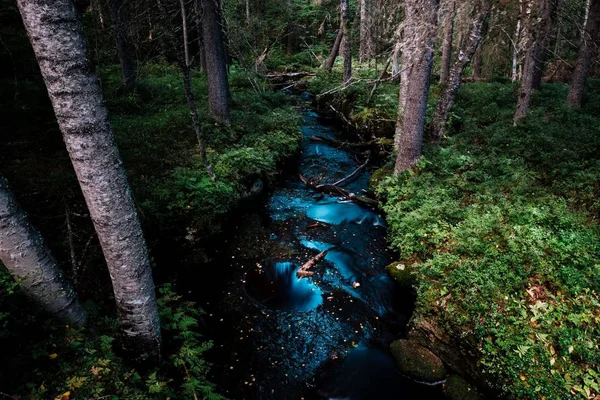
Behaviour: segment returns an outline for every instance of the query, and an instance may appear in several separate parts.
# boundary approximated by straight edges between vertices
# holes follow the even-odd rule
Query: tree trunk
[[[488,4],[483,4],[481,9],[473,19],[469,29],[469,33],[467,39],[460,50],[455,61],[450,69],[447,84],[444,86],[434,114],[432,136],[434,140],[440,140],[444,135],[449,116],[450,111],[461,83],[464,70],[472,59],[480,44],[483,37],[483,33],[485,24],[490,12],[490,8]]]
[[[183,43],[184,53],[184,58],[185,64],[188,68],[190,65],[190,57],[189,46],[188,35],[187,18],[187,14],[185,6],[185,0],[180,0],[180,4],[182,21]]]
[[[202,14],[199,3],[198,1],[194,1],[194,10],[196,26],[197,33],[198,39],[198,65],[200,72],[206,72],[206,66],[205,49],[202,28]]]
[[[87,314],[78,301],[76,294],[66,279],[49,250],[45,245],[41,236],[29,222],[25,213],[20,207],[9,188],[6,180],[0,174],[0,261],[4,264],[20,286],[23,292],[44,310],[63,323],[86,324]]]
[[[136,79],[136,71],[132,46],[129,36],[129,31],[128,26],[123,17],[123,4],[121,0],[108,0],[108,3],[115,32],[115,38],[117,53],[122,71],[124,87],[128,91],[134,88]]]
[[[513,45],[512,66],[511,71],[511,76],[512,82],[516,82],[518,79],[518,71],[519,49],[519,44],[521,35],[521,31],[523,8],[523,0],[519,0],[519,14],[517,22],[516,27],[514,38],[512,43]]]
[[[585,26],[575,70],[572,77],[571,84],[567,100],[568,105],[575,108],[580,108],[582,104],[584,91],[593,58],[597,51],[596,48],[600,32],[600,0],[591,0],[587,14]]]
[[[339,52],[344,33],[343,29],[340,23],[340,27],[333,46],[329,57],[323,66],[323,67],[327,72],[331,72],[332,69]]]
[[[371,4],[370,0],[360,0],[360,38],[359,61],[362,63],[369,60],[373,57],[374,49],[373,39],[371,29],[371,14],[369,8]]]
[[[483,43],[480,43],[474,56],[473,63],[473,70],[472,77],[474,81],[477,81],[482,79],[483,73]]]
[[[426,109],[430,83],[430,75],[433,62],[433,51],[437,28],[437,15],[439,2],[435,0],[406,0],[405,7],[404,32],[402,42],[402,65],[399,106],[395,137],[395,146],[398,153],[395,168],[395,175],[411,168],[417,163],[421,155]]]
[[[541,11],[541,20],[538,31],[538,38],[536,41],[537,50],[536,51],[536,57],[533,70],[532,86],[534,90],[540,90],[545,65],[547,57],[548,48],[551,34],[553,29],[558,4],[558,0],[547,0],[543,2],[543,8]]]
[[[83,193],[103,251],[111,277],[117,309],[121,320],[123,345],[126,351],[141,360],[158,357],[161,340],[159,319],[148,252],[123,166],[112,133],[99,82],[88,57],[82,26],[77,17],[74,4],[71,0],[19,0],[17,3],[41,70],[66,146]]]
[[[447,83],[450,70],[454,30],[455,16],[456,10],[455,12],[456,5],[455,0],[448,0],[446,3],[446,15],[444,21],[444,27],[442,49],[442,53],[440,75],[440,80],[439,82],[440,86],[445,87]]]
[[[533,78],[536,61],[538,55],[539,47],[536,42],[537,40],[537,26],[533,12],[534,6],[539,6],[547,0],[528,0],[526,15],[524,19],[524,36],[522,39],[523,47],[525,50],[525,57],[523,66],[516,110],[513,119],[515,123],[525,118],[527,115],[531,97],[533,90]],[[536,7],[536,12],[542,10]]]
[[[343,80],[345,84],[349,82],[352,78],[352,64],[351,41],[351,33],[349,23],[349,0],[341,0],[341,16],[343,36],[342,48],[342,52],[344,60],[344,71]]]
[[[230,106],[229,102],[230,96],[228,79],[227,74],[227,61],[223,39],[219,0],[200,0],[202,5],[203,17],[202,21],[203,27],[203,34],[205,50],[209,98],[209,110],[212,117],[221,123],[226,125],[230,125]]]
[[[287,49],[286,51],[287,55],[295,55],[298,51],[298,36],[297,29],[296,25],[292,22],[290,22],[287,27]]]

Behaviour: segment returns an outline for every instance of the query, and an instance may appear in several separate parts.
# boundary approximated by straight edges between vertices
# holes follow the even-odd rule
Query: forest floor
[[[510,83],[464,83],[451,114],[449,134],[440,144],[426,142],[423,157],[415,169],[395,177],[390,176],[393,160],[379,172],[375,188],[388,218],[390,246],[399,253],[399,261],[412,271],[418,297],[414,321],[419,318],[433,318],[456,342],[457,347],[470,349],[476,354],[480,368],[495,391],[509,398],[591,398],[600,393],[600,351],[597,339],[600,335],[600,204],[597,199],[600,195],[600,82],[592,81],[586,106],[579,111],[569,109],[565,103],[568,88],[567,84],[544,84],[542,90],[534,95],[529,118],[514,127],[512,121],[518,87]],[[396,117],[398,83],[383,82],[369,104],[368,99],[377,72],[362,67],[354,84],[343,90],[335,83],[342,81],[339,71],[329,74],[319,73],[308,85],[322,107],[343,113],[342,123],[354,125],[367,140],[372,135],[391,138]],[[437,86],[433,86],[427,111],[427,122],[431,121],[437,98]]]

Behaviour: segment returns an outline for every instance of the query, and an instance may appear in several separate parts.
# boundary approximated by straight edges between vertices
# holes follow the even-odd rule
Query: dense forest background
[[[218,386],[222,350],[213,349],[213,339],[224,332],[211,317],[221,302],[214,291],[231,277],[223,257],[253,260],[275,250],[247,212],[261,207],[267,194],[293,166],[302,135],[296,95],[306,94],[313,108],[333,118],[349,140],[333,144],[361,150],[373,172],[369,192],[357,195],[306,179],[307,190],[327,192],[383,212],[388,225],[389,246],[398,261],[387,268],[397,284],[416,295],[413,318],[402,338],[430,349],[470,388],[456,398],[484,395],[503,398],[590,399],[600,397],[600,227],[600,63],[600,0],[275,0],[75,0],[0,0],[0,260],[7,268],[0,269],[0,350],[5,367],[0,371],[0,396],[16,399],[79,399],[220,398],[244,392]],[[401,369],[404,349],[391,346]]]

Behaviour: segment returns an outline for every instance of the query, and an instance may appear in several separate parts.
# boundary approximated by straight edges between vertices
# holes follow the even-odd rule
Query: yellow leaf
[[[69,400],[70,398],[70,391],[68,391],[62,394],[63,395],[59,395],[53,400]]]
[[[59,356],[58,355],[57,353],[53,353],[49,355],[49,358],[51,359],[55,359]]]

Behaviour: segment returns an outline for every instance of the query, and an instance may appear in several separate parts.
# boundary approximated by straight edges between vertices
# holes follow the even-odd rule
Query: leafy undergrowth
[[[210,366],[204,359],[204,353],[212,347],[212,343],[203,339],[200,333],[201,312],[196,304],[184,301],[168,284],[160,288],[158,300],[163,339],[163,353],[160,363],[149,368],[130,365],[113,350],[119,346],[114,343],[119,334],[118,322],[114,316],[108,316],[96,304],[88,303],[89,323],[85,329],[52,323],[36,312],[21,313],[23,307],[31,308],[6,271],[0,270],[0,285],[7,291],[0,292],[0,339],[3,345],[3,361],[7,367],[0,372],[0,381],[12,395],[5,395],[10,398],[74,400],[79,399],[143,400],[150,399],[181,399],[200,398],[223,399],[214,390],[214,386],[207,377]]]
[[[176,229],[185,226],[189,239],[205,239],[219,232],[225,215],[240,202],[258,180],[267,183],[277,174],[282,162],[294,154],[298,147],[301,119],[282,92],[255,92],[242,71],[233,69],[231,73],[232,111],[232,125],[228,127],[213,123],[207,113],[207,85],[204,76],[194,75],[193,84],[204,132],[208,144],[207,155],[218,178],[211,180],[200,162],[196,138],[191,123],[190,112],[185,99],[181,75],[176,67],[159,64],[147,65],[139,79],[135,93],[128,95],[119,94],[120,78],[118,66],[106,70],[104,76],[105,88],[113,129],[138,201],[142,207],[143,214],[163,230]]]
[[[600,260],[600,203],[596,200],[600,194],[600,123],[593,100],[584,111],[569,110],[563,104],[567,94],[565,85],[547,85],[534,99],[530,116],[522,125],[514,127],[511,120],[515,103],[514,87],[503,84],[483,83],[464,85],[452,115],[463,127],[441,145],[426,145],[423,159],[413,171],[385,180],[378,190],[385,203],[392,247],[399,252],[401,261],[414,265],[418,294],[417,315],[435,317],[458,340],[463,340],[479,352],[482,368],[494,386],[510,398],[535,398],[544,399],[593,398],[600,394]]]

